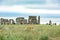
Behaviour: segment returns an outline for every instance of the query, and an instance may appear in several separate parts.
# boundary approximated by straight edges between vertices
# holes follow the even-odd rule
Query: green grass
[[[0,34],[0,40],[56,40],[60,40],[59,37],[60,39],[60,25],[51,25],[53,26],[50,25],[0,25],[0,31],[1,29]],[[32,26],[34,28],[31,29],[30,27]],[[28,26],[29,28],[27,28]],[[29,29],[29,30],[28,31],[28,29]],[[55,39],[55,38],[56,38],[57,39]]]

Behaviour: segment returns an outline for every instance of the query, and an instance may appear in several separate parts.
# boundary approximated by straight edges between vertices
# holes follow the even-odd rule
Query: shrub
[[[4,26],[0,26],[0,40],[5,40],[3,33],[3,30]]]
[[[5,36],[0,35],[0,40],[5,40],[4,37]]]
[[[34,38],[32,37],[34,37],[32,33],[29,33],[24,36],[24,40],[34,40]]]
[[[38,39],[41,40],[48,40],[48,35],[40,35],[42,36]]]

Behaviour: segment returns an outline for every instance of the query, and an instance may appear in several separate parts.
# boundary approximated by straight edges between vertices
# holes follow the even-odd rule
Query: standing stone
[[[27,19],[24,19],[24,24],[27,24]]]
[[[49,24],[50,25],[52,25],[52,21],[50,19]]]
[[[38,24],[40,24],[40,16],[38,16]]]

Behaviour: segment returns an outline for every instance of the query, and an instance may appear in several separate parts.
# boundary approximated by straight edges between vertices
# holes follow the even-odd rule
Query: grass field
[[[0,40],[60,40],[60,25],[0,25]]]

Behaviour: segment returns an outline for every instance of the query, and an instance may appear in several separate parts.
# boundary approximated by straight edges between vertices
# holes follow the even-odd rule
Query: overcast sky
[[[46,16],[45,14],[50,14],[48,15],[52,14],[51,15],[53,14],[52,18],[53,17],[57,17],[57,16],[60,17],[59,14],[60,16],[60,0],[0,0],[0,16],[6,17],[4,16],[8,17],[6,16],[12,16],[10,15],[15,16],[19,16],[20,14],[20,16],[33,15],[39,15],[44,14]],[[55,14],[55,15],[54,16],[54,14]],[[57,14],[58,15],[56,15],[56,14]],[[48,16],[47,15],[47,17],[48,17]]]

